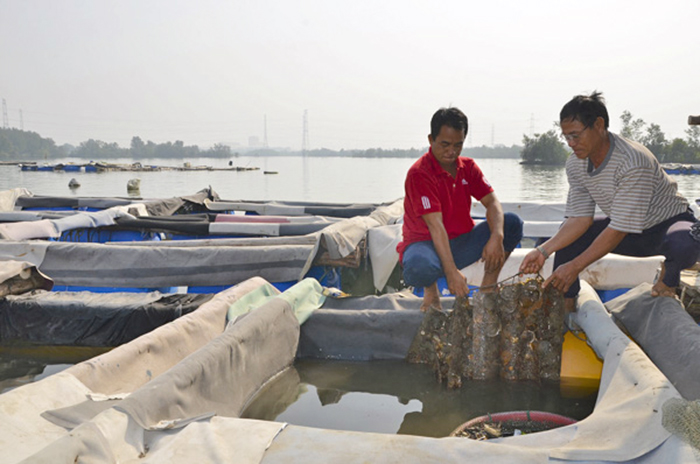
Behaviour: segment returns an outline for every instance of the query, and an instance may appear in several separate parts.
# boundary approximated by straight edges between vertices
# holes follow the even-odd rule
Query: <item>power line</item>
[[[267,126],[267,117],[265,113],[264,118],[264,139],[263,144],[264,148],[268,148]]]
[[[304,110],[303,119],[303,123],[302,146],[302,154],[307,155],[310,147],[309,144],[308,120],[308,110]]]
[[[9,120],[7,110],[7,106],[5,98],[2,99],[3,111],[3,126],[5,129],[9,129]]]

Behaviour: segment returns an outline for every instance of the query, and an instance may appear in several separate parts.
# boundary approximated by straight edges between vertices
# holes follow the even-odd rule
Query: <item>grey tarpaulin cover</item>
[[[44,260],[39,268],[59,285],[103,286],[128,287],[193,286],[202,285],[232,285],[258,275],[273,283],[296,280],[302,277],[302,271],[310,260],[314,245],[247,246],[243,247],[220,246],[202,247],[157,247],[118,246],[88,243],[53,243],[48,246]]]
[[[370,204],[316,203],[318,202],[292,201],[233,201],[229,200],[213,201],[205,200],[205,204],[210,211],[223,211],[234,210],[254,212],[261,215],[282,215],[287,216],[318,215],[349,218],[360,215],[368,215],[380,205]]]
[[[685,310],[677,299],[666,297],[651,297],[651,284],[642,284],[625,294],[605,304],[608,309],[667,377],[684,397],[689,400],[700,400],[700,327]]]
[[[218,337],[167,372],[151,382],[148,388],[136,391],[119,405],[119,409],[127,412],[144,428],[158,428],[160,423],[176,420],[187,419],[209,413],[237,418],[249,400],[265,382],[292,364],[298,341],[299,326],[289,303],[281,299],[273,299],[254,311],[239,318]],[[253,354],[252,362],[244,362]],[[160,391],[154,398],[153,391]]]

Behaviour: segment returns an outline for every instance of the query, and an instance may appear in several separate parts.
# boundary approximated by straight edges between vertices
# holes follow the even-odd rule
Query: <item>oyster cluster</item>
[[[490,380],[500,377],[507,380],[559,380],[563,334],[564,301],[562,292],[550,287],[542,290],[542,278],[535,278],[498,287],[495,292],[479,291],[471,304],[468,298],[457,298],[451,311],[431,307],[426,313],[407,355],[408,362],[429,364],[433,367],[440,382],[446,382],[449,388],[460,388],[464,379]]]

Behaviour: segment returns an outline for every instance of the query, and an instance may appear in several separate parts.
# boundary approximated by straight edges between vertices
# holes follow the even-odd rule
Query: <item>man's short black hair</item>
[[[433,116],[431,120],[431,135],[433,140],[436,139],[440,132],[441,128],[445,125],[454,129],[463,131],[465,138],[468,132],[468,118],[462,111],[455,107],[450,107],[448,108],[440,108]]]
[[[579,121],[586,127],[592,127],[598,117],[603,118],[606,130],[609,125],[609,118],[604,99],[601,92],[595,91],[590,95],[577,95],[572,100],[565,104],[560,113],[560,123],[566,120]]]

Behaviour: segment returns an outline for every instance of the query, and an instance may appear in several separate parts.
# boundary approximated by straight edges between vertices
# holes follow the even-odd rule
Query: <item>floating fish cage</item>
[[[302,364],[349,362],[378,366],[391,374],[389,363],[404,361],[425,314],[416,309],[421,299],[404,295],[357,298],[334,298],[310,278],[281,294],[263,279],[253,278],[214,296],[194,311],[99,356],[0,395],[0,462],[78,462],[118,455],[124,462],[147,458],[152,462],[295,462],[301,459],[308,462],[527,462],[693,462],[695,450],[670,423],[678,425],[684,399],[678,391],[689,386],[681,379],[669,380],[626,335],[619,330],[590,287],[584,285],[574,321],[587,336],[591,347],[604,362],[593,412],[575,423],[545,431],[479,441],[455,438],[433,438],[411,434],[360,432],[241,417],[259,393],[287,375],[304,371]],[[316,386],[317,396],[327,403],[341,402],[344,385],[360,390],[385,391],[396,388],[395,396],[417,409],[409,390],[416,373],[409,372],[391,386],[366,386],[367,376],[347,377],[340,382],[321,381],[308,373],[297,374]],[[449,393],[467,394],[468,382],[453,391],[436,382],[432,386]],[[531,409],[518,400],[502,405],[508,411]],[[430,366],[412,365],[430,378],[436,379]],[[639,293],[630,295],[627,306],[641,298]],[[299,389],[282,388],[286,395],[294,396]],[[278,410],[286,408],[289,400],[281,397]],[[468,414],[483,415],[476,406]],[[668,371],[672,377],[682,369]]]

